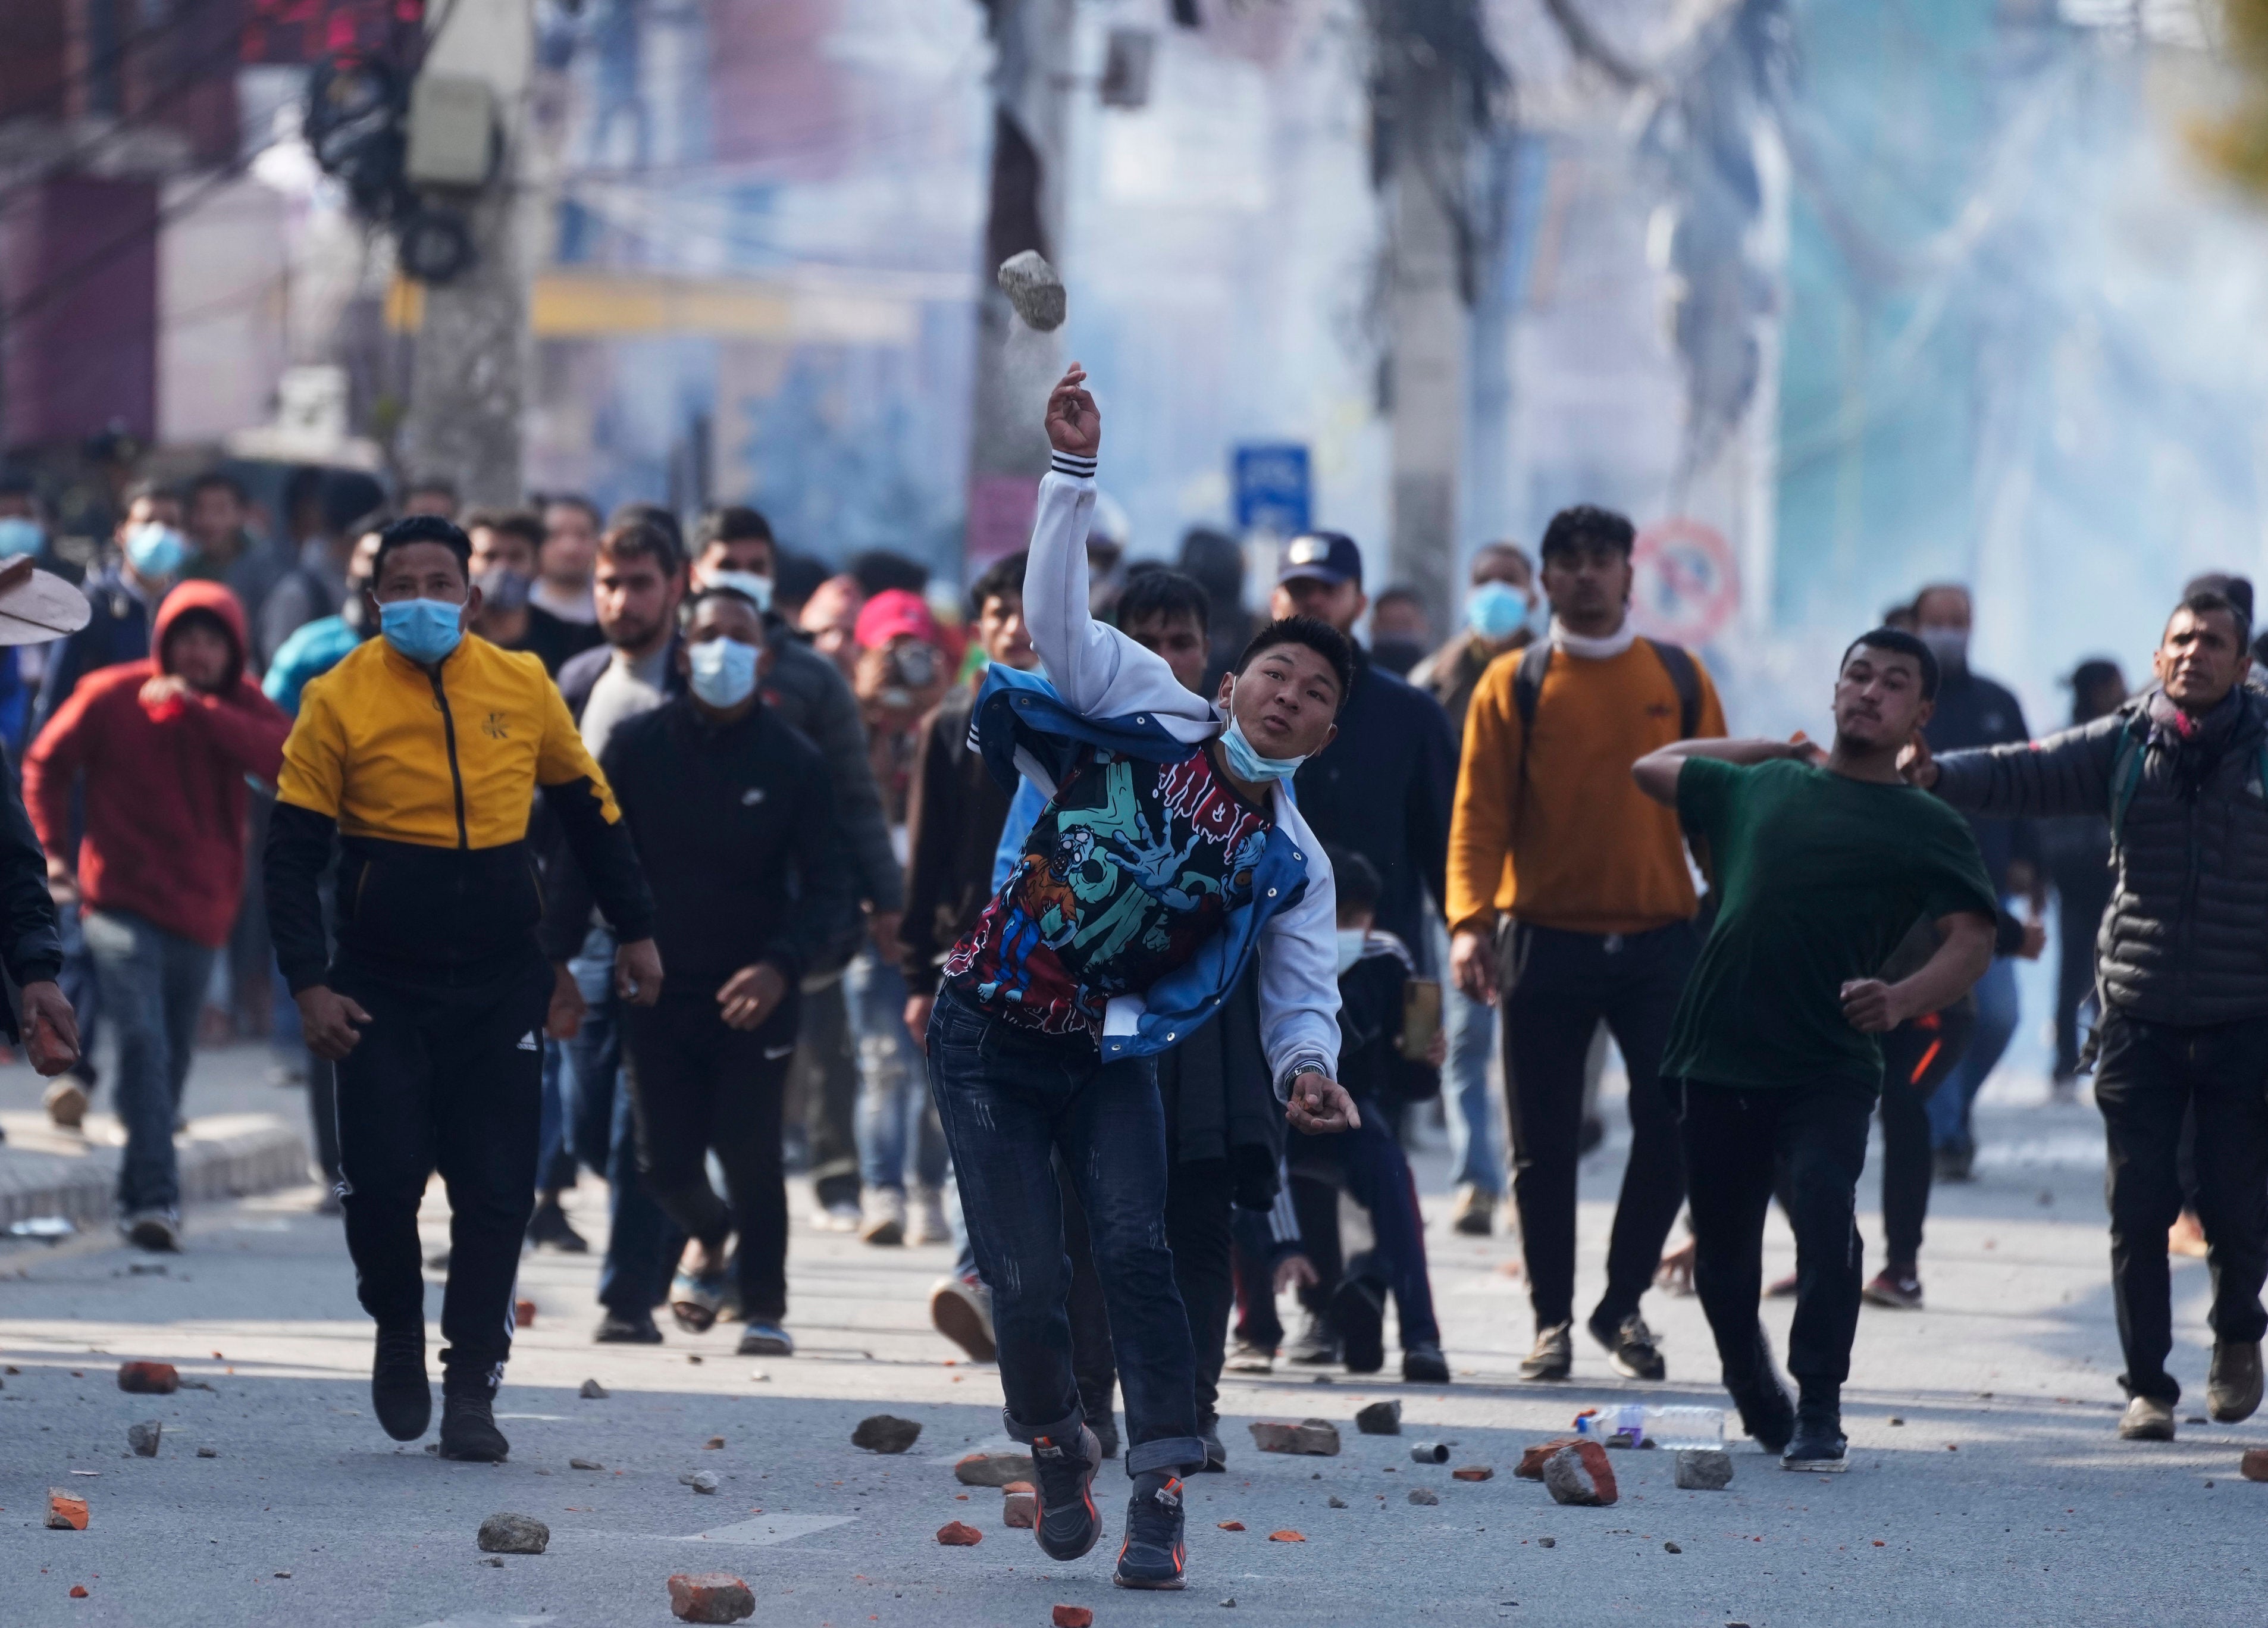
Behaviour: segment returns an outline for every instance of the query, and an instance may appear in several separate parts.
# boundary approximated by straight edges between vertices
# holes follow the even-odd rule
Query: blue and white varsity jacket
[[[1163,659],[1091,617],[1085,542],[1096,496],[1094,461],[1057,453],[1040,489],[1023,593],[1024,617],[1045,675],[994,664],[978,694],[969,734],[997,783],[1017,793],[1007,829],[1020,839],[1084,748],[1094,746],[1154,762],[1179,762],[1225,731],[1226,718],[1219,707],[1182,687]],[[1300,816],[1285,780],[1274,786],[1272,823],[1256,866],[1252,902],[1234,910],[1191,960],[1141,992],[1116,996],[1107,1004],[1101,1048],[1104,1058],[1154,1055],[1179,1042],[1212,1017],[1258,952],[1262,1038],[1280,1099],[1296,1073],[1313,1070],[1336,1079],[1338,1045],[1335,887],[1322,848]]]

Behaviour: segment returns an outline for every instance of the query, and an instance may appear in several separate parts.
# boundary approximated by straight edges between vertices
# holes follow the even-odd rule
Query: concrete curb
[[[10,1139],[0,1146],[0,1232],[18,1220],[60,1215],[83,1230],[107,1227],[115,1218],[115,1185],[123,1150],[114,1120],[91,1114],[85,1139],[55,1130],[42,1116],[12,1112],[0,1117]],[[277,1115],[241,1112],[196,1118],[176,1141],[183,1207],[301,1185],[309,1180],[309,1154],[300,1134]]]

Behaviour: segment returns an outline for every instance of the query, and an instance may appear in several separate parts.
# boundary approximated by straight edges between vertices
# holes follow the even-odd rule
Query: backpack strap
[[[1522,726],[1518,767],[1518,785],[1526,785],[1526,764],[1542,688],[1552,653],[1549,638],[1533,642],[1521,654],[1513,681],[1513,700]]]
[[[1680,713],[1680,740],[1690,740],[1697,735],[1700,721],[1701,691],[1697,667],[1690,654],[1683,647],[1671,642],[1646,639],[1646,643],[1664,667],[1678,696]]]
[[[2122,719],[2119,726],[2110,782],[2110,791],[2109,815],[2114,848],[2120,843],[2124,819],[2137,791],[2143,774],[2146,737],[2134,728],[2132,719]]]

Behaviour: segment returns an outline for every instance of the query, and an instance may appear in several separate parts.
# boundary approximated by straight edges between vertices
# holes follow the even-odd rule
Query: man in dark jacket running
[[[2220,1423],[2247,1418],[2262,1400],[2263,1283],[2268,1273],[2268,696],[2245,687],[2250,620],[2223,594],[2203,591],[2188,595],[2169,619],[2153,661],[2158,686],[2106,717],[2040,741],[1955,753],[1934,762],[1925,747],[1905,768],[1909,778],[1970,814],[2024,817],[2109,814],[2117,884],[2097,938],[2103,1000],[2095,1094],[2107,1127],[2113,1290],[2130,1402],[2118,1430],[2128,1440],[2171,1440],[2180,1387],[2164,1366],[2172,1345],[2167,1232],[2182,1208],[2176,1152],[2185,1110],[2198,1115],[2197,1172],[2213,1292],[2208,1411]]]

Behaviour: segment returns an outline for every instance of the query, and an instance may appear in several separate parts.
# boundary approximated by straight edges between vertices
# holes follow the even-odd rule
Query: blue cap
[[[1280,557],[1278,584],[1307,578],[1334,585],[1351,581],[1359,587],[1364,576],[1360,549],[1351,537],[1337,532],[1321,531],[1304,534],[1290,541]]]

